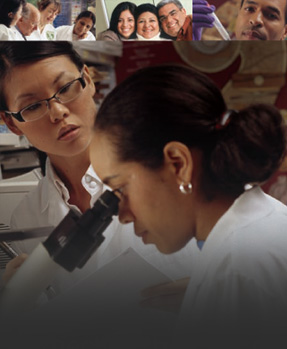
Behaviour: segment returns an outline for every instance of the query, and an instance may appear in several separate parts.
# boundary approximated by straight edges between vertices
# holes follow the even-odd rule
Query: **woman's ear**
[[[5,113],[6,112],[2,112],[4,111],[0,112],[0,116],[1,118],[5,123],[11,132],[12,132],[17,135],[23,135],[23,132],[14,124],[12,116]]]
[[[92,96],[94,96],[96,91],[94,82],[93,81],[90,74],[89,69],[87,66],[88,65],[84,65],[83,70],[87,86],[90,88]]]
[[[165,165],[168,166],[175,176],[179,186],[182,182],[187,183],[191,183],[192,179],[193,169],[194,164],[192,155],[188,147],[184,144],[180,142],[173,141],[166,144],[163,150],[165,162]]]

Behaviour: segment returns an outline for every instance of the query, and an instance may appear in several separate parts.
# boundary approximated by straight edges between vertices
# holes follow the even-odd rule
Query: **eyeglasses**
[[[35,103],[31,104],[26,107],[21,109],[19,112],[15,112],[5,111],[5,113],[12,116],[21,122],[29,122],[37,120],[43,117],[47,113],[50,108],[49,103],[52,99],[56,99],[58,103],[64,104],[72,101],[78,97],[83,91],[86,85],[86,83],[83,77],[83,74],[81,74],[81,77],[73,80],[65,85],[59,90],[51,97],[47,99],[41,100]]]
[[[179,11],[177,10],[171,10],[173,11],[169,12],[167,16],[161,16],[159,19],[161,23],[165,22],[167,21],[169,16],[173,18],[173,16],[174,18]]]

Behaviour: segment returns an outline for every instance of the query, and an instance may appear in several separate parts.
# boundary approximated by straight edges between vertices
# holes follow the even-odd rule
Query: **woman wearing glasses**
[[[96,106],[93,98],[95,89],[87,68],[69,42],[41,42],[0,43],[0,63],[3,68],[0,72],[0,104],[1,116],[12,132],[18,135],[25,135],[33,146],[47,153],[46,173],[36,190],[28,194],[12,214],[11,226],[15,228],[23,228],[49,226],[57,226],[71,208],[81,213],[89,209],[106,188],[100,180],[90,165],[89,148],[92,137],[92,130],[96,113]],[[53,285],[55,291],[60,293],[100,267],[131,246],[141,255],[173,278],[186,277],[185,253],[167,258],[163,257],[153,248],[146,250],[138,239],[133,238],[132,227],[120,225],[115,218],[113,222],[105,232],[106,239],[84,268],[68,275],[60,273]],[[20,252],[30,253],[39,241],[30,241],[14,244]],[[20,256],[11,263],[5,277],[7,281],[23,261]]]
[[[268,105],[254,105],[239,111],[228,111],[220,91],[206,76],[184,66],[167,65],[143,69],[126,79],[109,94],[102,104],[97,116],[95,126],[95,136],[90,147],[92,164],[102,180],[119,194],[119,218],[122,223],[134,223],[135,233],[146,244],[155,244],[161,252],[168,254],[178,251],[192,240],[197,242],[199,254],[190,263],[190,281],[181,310],[180,338],[188,349],[192,345],[199,348],[231,348],[261,347],[276,343],[286,335],[287,243],[287,207],[262,192],[258,185],[268,179],[279,166],[286,151],[286,132],[281,115],[277,109]]]

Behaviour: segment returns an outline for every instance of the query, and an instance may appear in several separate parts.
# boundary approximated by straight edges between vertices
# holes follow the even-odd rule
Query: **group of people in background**
[[[172,40],[183,41],[192,40],[192,20],[191,15],[187,15],[187,13],[181,2],[177,0],[162,0],[155,6],[149,3],[145,3],[138,6],[131,2],[123,2],[118,4],[113,11],[111,16],[110,25],[106,31],[102,32],[97,35],[97,40],[111,41],[140,40]]]
[[[39,0],[36,8],[33,4],[28,3],[24,0],[3,0],[0,5],[0,40],[4,41],[11,40],[65,40],[72,41],[79,40],[95,40],[95,37],[90,30],[95,26],[95,15],[93,12],[86,10],[81,12],[77,17],[73,25],[65,25],[55,28],[53,25],[54,20],[61,13],[61,0]]]

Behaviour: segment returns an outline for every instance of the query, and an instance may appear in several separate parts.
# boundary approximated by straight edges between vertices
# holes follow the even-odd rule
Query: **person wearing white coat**
[[[57,40],[77,41],[79,40],[84,41],[92,41],[96,40],[95,36],[89,31],[86,33],[86,37],[82,38],[78,37],[80,36],[76,34],[74,34],[74,29],[75,25],[67,26],[69,25],[65,26],[61,26],[57,28],[56,29],[56,34]]]
[[[27,37],[27,41],[56,40],[56,30],[54,26],[53,27],[53,22],[57,16],[61,11],[61,2],[58,0],[41,0],[37,3],[40,14],[40,24],[36,30],[34,30],[32,34]]]
[[[15,31],[14,27],[17,23],[21,16],[23,8],[25,4],[25,0],[3,0],[0,5],[0,40],[3,41],[18,40],[22,40]]]
[[[1,82],[5,85],[6,95],[18,95],[30,85],[29,90],[34,92],[39,100],[51,93],[55,94],[57,89],[61,91],[60,98],[65,98],[65,93],[72,94],[72,98],[69,94],[69,103],[52,103],[53,109],[52,113],[40,112],[34,120],[34,112],[30,122],[23,122],[22,115],[29,118],[32,109],[28,100],[29,108],[25,108],[25,101],[21,106],[24,111],[12,116],[8,110],[18,110],[19,104],[4,106],[6,102],[2,96],[0,109],[4,108],[6,112],[0,114],[12,131],[18,134],[25,132],[31,143],[48,153],[48,158],[46,168],[46,174],[40,182],[36,190],[28,194],[12,215],[11,225],[15,228],[50,226],[56,226],[72,207],[80,213],[90,208],[106,188],[91,168],[88,151],[96,109],[93,98],[94,92],[94,87],[87,69],[68,41],[63,42],[38,42],[16,43],[12,46],[1,44],[3,64],[14,61],[13,57],[22,57],[24,52],[29,52],[31,61],[27,64],[27,55],[23,58],[25,62],[25,69],[21,69],[21,85],[17,84],[17,90],[9,84],[5,77],[8,72],[18,74],[18,69],[9,68],[1,70]],[[129,247],[133,247],[142,257],[173,279],[188,276],[187,271],[190,253],[183,251],[172,256],[165,256],[157,252],[153,245],[148,250],[141,245],[141,241],[129,233],[133,228],[120,225],[117,217],[105,233],[106,239],[95,254],[83,269],[70,274],[66,272],[60,272],[53,285],[57,293],[62,293],[124,251]],[[23,242],[16,244],[20,252],[30,253],[40,240]],[[47,58],[40,55],[37,61],[34,56],[42,50]],[[30,76],[38,75],[40,79],[31,80]],[[68,84],[72,84],[73,88],[61,89]],[[74,191],[73,186],[77,186],[78,200]],[[39,81],[45,87],[39,89]],[[187,250],[193,247],[189,245]],[[59,76],[60,81],[56,80]]]
[[[283,340],[283,349],[287,341],[287,206],[263,193],[258,186],[269,178],[279,167],[286,153],[286,129],[281,114],[274,106],[262,104],[251,105],[239,111],[227,110],[222,94],[216,85],[204,75],[196,70],[182,65],[168,64],[144,68],[131,75],[117,86],[104,100],[97,114],[90,151],[92,164],[102,181],[111,187],[120,199],[119,220],[124,223],[134,223],[135,233],[146,244],[155,244],[161,252],[168,254],[178,251],[192,240],[197,241],[198,252],[191,251],[189,271],[190,280],[180,312],[173,348],[238,348],[262,348],[266,346],[279,348],[278,343]]]
[[[70,41],[83,40],[89,41],[92,40],[96,40],[94,36],[91,32],[90,30],[94,27],[95,23],[95,15],[90,11],[87,10],[82,12],[76,17],[75,24],[70,26],[67,25],[56,28],[57,38],[57,40],[66,40]]]

